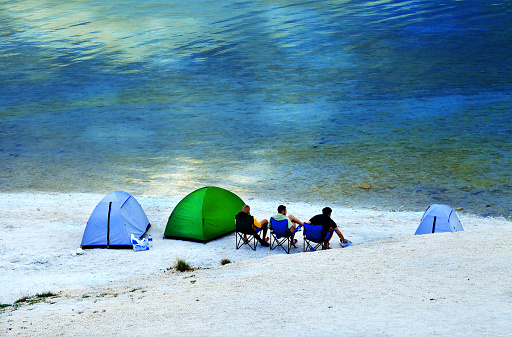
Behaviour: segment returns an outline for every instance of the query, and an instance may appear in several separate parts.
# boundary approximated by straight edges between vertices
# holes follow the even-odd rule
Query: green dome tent
[[[164,238],[206,242],[227,234],[235,230],[235,215],[240,212],[245,203],[243,200],[233,193],[224,189],[216,187],[205,187],[192,192],[180,201],[173,211],[169,218],[164,234]]]

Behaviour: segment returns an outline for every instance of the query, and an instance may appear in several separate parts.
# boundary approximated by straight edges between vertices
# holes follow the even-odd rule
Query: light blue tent
[[[95,248],[112,248],[116,249],[123,248],[132,248],[131,237],[131,233],[137,238],[142,237],[150,227],[150,223],[141,206],[133,196],[126,192],[121,191],[117,191],[109,194],[100,201],[92,213],[86,226],[81,244],[82,249]]]
[[[423,215],[422,219],[418,228],[414,234],[417,235],[433,233],[452,232],[463,231],[463,228],[457,215],[455,211],[450,207],[446,205],[432,204],[434,205],[429,206]]]

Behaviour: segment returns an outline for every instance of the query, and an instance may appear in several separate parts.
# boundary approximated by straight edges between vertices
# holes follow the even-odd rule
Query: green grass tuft
[[[22,303],[27,302],[33,298],[34,297],[26,296],[24,297],[23,297],[15,301],[14,304],[18,304]]]
[[[52,297],[57,296],[57,294],[50,292],[46,292],[44,293],[40,293],[36,295],[36,297],[43,298]]]
[[[48,298],[55,297],[59,295],[51,292],[46,292],[44,293],[39,293],[33,296],[26,296],[19,299],[14,302],[14,305],[18,306],[23,304],[27,304],[31,305],[36,303],[43,302]]]
[[[181,272],[189,271],[193,270],[188,263],[185,262],[185,261],[178,258],[177,259],[174,265],[174,269]]]

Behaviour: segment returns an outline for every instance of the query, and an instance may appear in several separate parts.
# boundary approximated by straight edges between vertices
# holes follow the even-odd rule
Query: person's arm
[[[348,241],[349,240],[345,239],[343,235],[334,221],[333,220],[334,226],[333,231],[335,231],[340,239],[341,239],[343,243],[347,243]]]
[[[344,242],[342,243],[347,243],[348,241],[349,240],[345,239],[343,235],[339,229],[340,228],[336,228],[336,232],[341,240]]]

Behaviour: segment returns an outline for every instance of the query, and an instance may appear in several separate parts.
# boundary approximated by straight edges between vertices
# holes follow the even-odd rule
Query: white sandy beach
[[[40,303],[0,309],[0,335],[125,336],[129,334],[202,336],[207,335],[348,335],[503,336],[510,335],[512,311],[512,223],[502,218],[483,218],[458,212],[465,231],[457,233],[413,236],[423,212],[389,211],[343,208],[332,205],[334,219],[355,246],[343,249],[334,241],[332,250],[302,253],[302,237],[290,255],[260,247],[255,252],[245,247],[236,251],[233,234],[206,244],[162,239],[167,219],[180,198],[135,196],[153,224],[149,232],[154,238],[154,249],[147,251],[94,249],[77,254],[88,217],[103,195],[14,193],[0,195],[0,252],[1,282],[0,303],[9,304],[23,297],[50,291],[58,295]],[[267,218],[276,213],[278,202],[245,199],[257,219]],[[289,212],[305,220],[318,213],[324,205],[291,203],[286,203]],[[168,269],[178,257],[198,269],[183,274]],[[229,259],[232,263],[221,266],[221,259]]]

